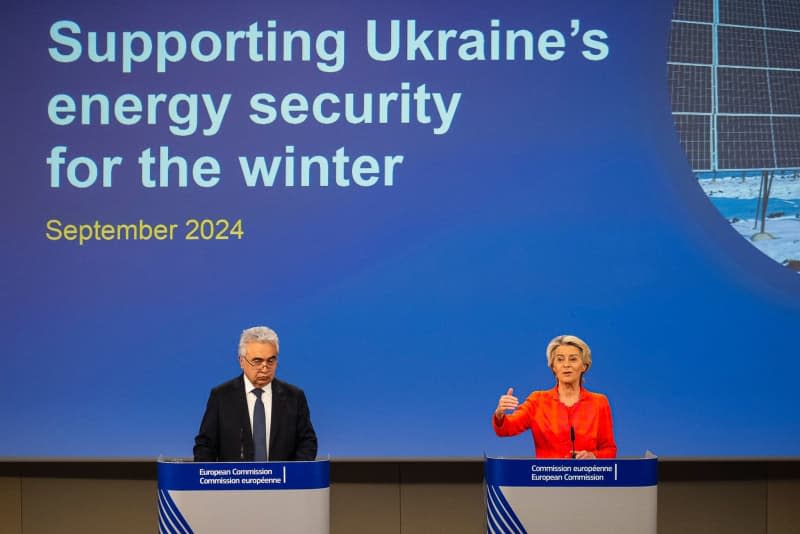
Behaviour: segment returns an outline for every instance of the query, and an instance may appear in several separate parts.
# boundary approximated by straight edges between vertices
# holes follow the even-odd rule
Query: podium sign
[[[487,527],[488,533],[581,533],[656,534],[657,522],[657,458],[598,460],[551,460],[487,458],[485,464]]]
[[[307,462],[258,462],[236,463],[222,462],[206,463],[158,461],[159,532],[163,534],[244,533],[268,532],[328,534],[329,530],[329,461]]]

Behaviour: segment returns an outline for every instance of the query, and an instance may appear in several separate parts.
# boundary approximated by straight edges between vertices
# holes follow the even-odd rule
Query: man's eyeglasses
[[[265,359],[263,358],[257,357],[250,360],[245,356],[241,357],[250,365],[255,368],[260,368],[264,366],[270,368],[275,366],[277,362],[277,356],[273,356]]]

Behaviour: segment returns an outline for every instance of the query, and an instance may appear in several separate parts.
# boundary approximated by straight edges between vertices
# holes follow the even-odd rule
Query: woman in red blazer
[[[576,336],[565,335],[554,338],[548,345],[546,352],[549,366],[555,376],[557,383],[555,387],[544,391],[533,391],[521,405],[513,393],[513,388],[509,388],[506,394],[501,396],[493,416],[493,426],[497,435],[502,437],[516,435],[528,429],[532,431],[537,458],[572,458],[583,459],[616,457],[617,448],[614,440],[611,412],[608,400],[604,395],[587,391],[582,385],[585,374],[592,364],[591,351],[587,344]]]

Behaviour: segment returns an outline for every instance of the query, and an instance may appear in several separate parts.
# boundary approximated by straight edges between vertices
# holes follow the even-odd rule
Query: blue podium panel
[[[307,462],[258,462],[236,463],[221,462],[209,463],[158,461],[159,532],[163,534],[272,532],[276,529],[283,533],[297,534],[316,533],[327,534],[329,530],[329,461]]]
[[[582,533],[655,534],[657,519],[657,459],[560,460],[486,458],[485,468],[487,531],[491,533]]]

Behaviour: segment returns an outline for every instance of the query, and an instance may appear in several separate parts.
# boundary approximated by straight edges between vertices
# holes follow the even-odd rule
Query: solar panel
[[[761,1],[755,2],[751,0],[720,0],[720,23],[724,24],[754,26],[760,27],[764,26],[764,11]]]
[[[774,114],[791,114],[800,115],[800,71],[769,71],[773,110]]]
[[[706,64],[710,64],[712,60],[712,48],[711,50],[712,38],[711,27],[708,25],[702,25],[685,23],[673,22],[670,45],[670,57],[671,61],[676,62]]]
[[[668,74],[673,116],[682,143],[694,171],[758,171],[800,168],[800,0],[679,0],[675,7],[669,51]]]
[[[769,56],[769,66],[775,68],[779,68],[800,69],[800,32],[793,32],[769,30],[766,34]]]
[[[713,7],[712,0],[677,0],[674,15],[674,19],[678,20],[707,22],[712,22],[713,18]]]
[[[718,133],[719,167],[726,169],[755,169],[774,168],[775,164],[773,151],[771,117],[755,116],[748,117],[738,116],[720,116],[717,123]]]
[[[760,69],[718,68],[718,108],[720,113],[745,114],[769,114],[771,110],[768,85],[768,71]]]
[[[711,110],[710,88],[711,84],[711,67],[688,65],[669,65],[668,72],[673,112],[688,112],[709,114]]]
[[[752,66],[767,67],[765,48],[764,31],[760,29],[720,26],[719,31],[719,64],[724,65]]]
[[[776,117],[774,120],[774,125],[776,140],[776,154],[778,161],[778,166],[785,168],[800,168],[800,117]]]
[[[710,117],[698,115],[675,115],[674,120],[681,142],[689,160],[691,167],[695,170],[711,170],[710,146],[709,144],[710,132]]]
[[[800,3],[796,0],[766,0],[764,3],[766,15],[766,26],[771,28],[796,29],[800,28]]]

